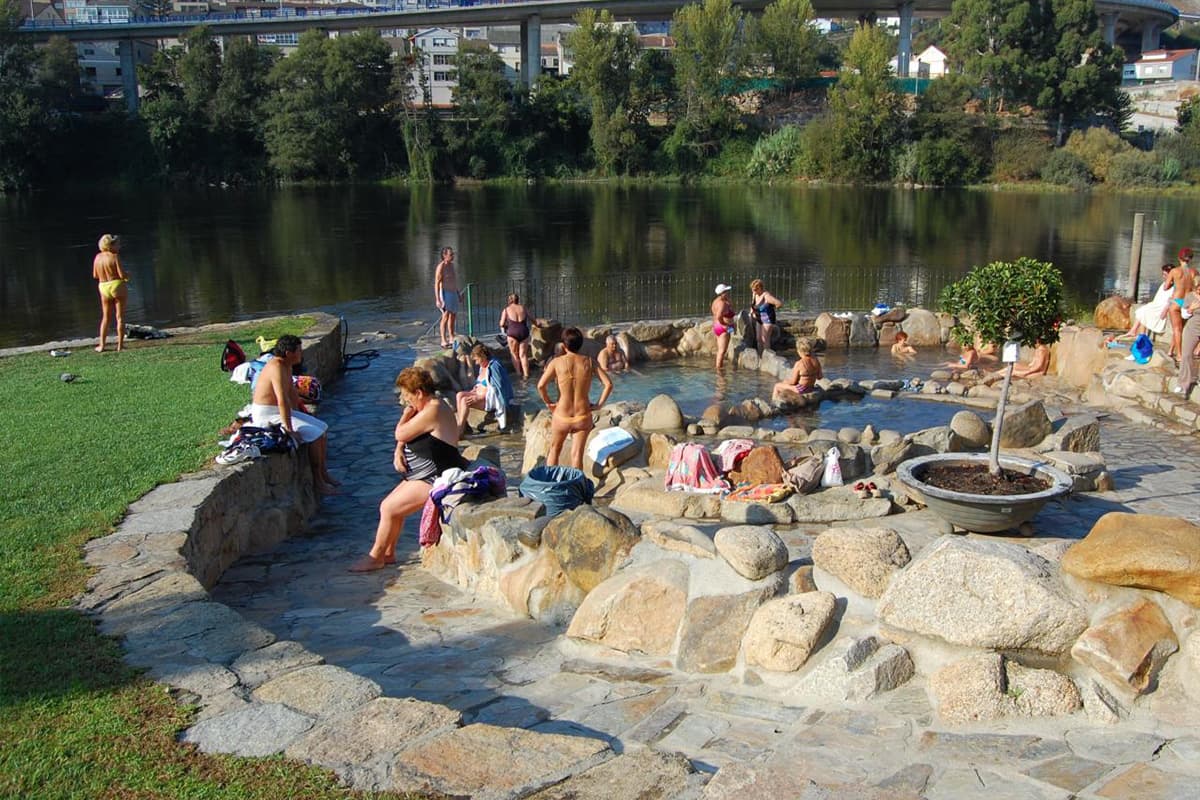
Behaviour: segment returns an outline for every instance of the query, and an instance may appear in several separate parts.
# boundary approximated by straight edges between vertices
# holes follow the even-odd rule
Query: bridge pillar
[[[1147,22],[1143,24],[1141,50],[1144,53],[1148,51],[1159,49],[1160,45],[1161,26],[1157,23]]]
[[[541,72],[540,59],[541,48],[540,27],[540,15],[534,14],[526,18],[521,24],[520,36],[521,46],[521,68],[520,79],[523,85],[529,88],[533,86]]]
[[[1100,15],[1100,19],[1103,32],[1104,40],[1107,44],[1111,46],[1115,44],[1115,28],[1118,17],[1118,13],[1114,12],[1106,13]]]
[[[136,61],[134,43],[132,39],[123,39],[118,42],[118,54],[120,63],[123,88],[127,109],[130,114],[137,115],[139,108],[138,85],[136,67]]]
[[[898,5],[899,22],[899,36],[897,62],[897,75],[902,78],[909,77],[912,54],[912,38],[913,0],[906,0]]]

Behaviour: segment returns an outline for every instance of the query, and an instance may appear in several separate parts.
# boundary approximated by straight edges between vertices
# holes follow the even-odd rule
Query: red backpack
[[[241,346],[235,341],[231,339],[226,342],[222,353],[220,365],[223,372],[231,372],[238,366],[246,362],[247,358],[245,353]]]

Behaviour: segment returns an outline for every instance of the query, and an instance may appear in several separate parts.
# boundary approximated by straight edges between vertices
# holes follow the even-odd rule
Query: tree
[[[263,128],[266,117],[265,102],[268,90],[267,78],[278,56],[277,49],[260,47],[253,38],[238,37],[231,42],[225,51],[218,85],[212,98],[210,126],[214,140],[221,150],[221,172],[228,178],[259,176],[265,167],[265,148]]]
[[[75,46],[64,37],[56,36],[51,38],[40,52],[37,70],[38,82],[43,99],[48,108],[63,111],[68,109],[72,101],[81,95],[81,73]]]
[[[394,61],[392,92],[397,101],[397,119],[405,152],[409,179],[423,182],[432,181],[437,175],[436,163],[438,154],[442,152],[442,128],[440,120],[432,104],[432,94],[428,74],[424,67],[424,60],[417,57],[417,53],[409,53]],[[453,171],[447,170],[449,176]]]
[[[1023,256],[1014,262],[994,262],[983,267],[976,267],[961,280],[944,288],[940,299],[942,311],[960,317],[951,334],[962,344],[972,343],[977,337],[982,343],[1001,347],[1008,341],[1019,340],[1029,344],[1051,345],[1058,340],[1062,314],[1063,276],[1054,265]],[[1011,361],[1007,366],[994,422],[989,468],[992,475],[1000,475],[999,446],[1002,423],[1006,407],[1013,366]]]
[[[950,14],[941,25],[945,33],[945,50],[953,61],[961,65],[964,73],[981,86],[993,111],[1003,111],[1006,100],[1022,101],[1035,95],[1040,83],[1033,61],[1041,52],[1041,29],[1046,25],[1041,0],[954,0]]]
[[[456,62],[457,84],[452,95],[460,119],[451,143],[472,177],[483,178],[502,173],[519,174],[523,169],[528,154],[523,138],[512,134],[523,104],[521,94],[504,75],[504,63],[498,54],[491,49],[460,49]]]
[[[634,69],[639,55],[637,41],[631,28],[616,28],[611,13],[606,10],[598,14],[593,9],[586,9],[575,16],[577,27],[568,37],[567,43],[574,59],[571,82],[587,101],[591,115],[590,135],[593,154],[602,174],[632,172],[641,163],[646,113],[634,96]]]
[[[889,178],[893,154],[901,138],[901,115],[900,98],[893,87],[890,60],[891,47],[887,35],[877,26],[863,25],[852,36],[838,82],[829,92],[829,116],[833,127],[836,150],[832,166],[838,173],[827,177],[840,177],[855,180],[879,180]]]
[[[32,47],[19,39],[15,32],[21,17],[15,0],[0,0],[0,191],[23,187],[29,183],[34,166],[38,161],[39,132],[44,126],[44,115],[33,81],[38,57]]]
[[[729,98],[744,62],[745,49],[739,35],[743,13],[732,6],[730,0],[704,0],[703,4],[696,3],[682,7],[674,14],[672,28],[676,44],[673,56],[679,105],[676,126],[666,146],[679,166],[696,167],[702,159],[718,151],[724,139],[737,128],[738,115]]]
[[[770,72],[783,84],[790,85],[817,75],[821,35],[812,23],[814,16],[810,0],[777,0],[765,8],[761,17],[757,20],[751,19],[749,39],[754,65],[762,73]]]
[[[975,97],[969,81],[960,75],[948,75],[932,83],[926,93],[918,97],[916,109],[909,122],[914,145],[913,154],[915,175],[906,176],[923,184],[936,185],[957,185],[974,182],[987,174],[989,168],[987,128],[978,124],[978,116],[964,112],[965,104]]]

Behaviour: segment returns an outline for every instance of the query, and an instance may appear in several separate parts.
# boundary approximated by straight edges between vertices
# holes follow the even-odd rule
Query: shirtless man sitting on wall
[[[300,398],[292,379],[293,367],[301,362],[303,352],[301,339],[293,335],[282,335],[272,350],[274,357],[267,362],[255,383],[252,395],[252,424],[257,427],[265,427],[270,424],[278,424],[298,442],[312,445],[309,454],[315,489],[320,494],[335,494],[338,483],[327,470],[326,439],[327,423],[295,409],[300,405]]]
[[[546,365],[537,387],[540,396],[552,413],[550,442],[546,462],[548,466],[556,466],[566,437],[571,434],[580,434],[573,437],[570,465],[577,469],[582,469],[588,431],[593,428],[592,412],[603,406],[611,393],[613,386],[607,372],[590,357],[579,353],[583,342],[583,334],[578,328],[572,327],[563,331],[562,340],[567,352],[554,358]],[[602,390],[598,403],[590,404],[589,394],[593,379],[598,377],[602,385]],[[551,380],[556,380],[559,392],[557,403],[551,401],[547,390]]]

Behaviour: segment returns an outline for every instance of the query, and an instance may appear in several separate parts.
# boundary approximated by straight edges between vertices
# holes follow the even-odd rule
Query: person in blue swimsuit
[[[780,300],[765,289],[762,279],[754,279],[750,285],[752,296],[752,307],[757,323],[757,331],[758,351],[760,352],[771,348],[776,326],[776,310],[783,304]]]

